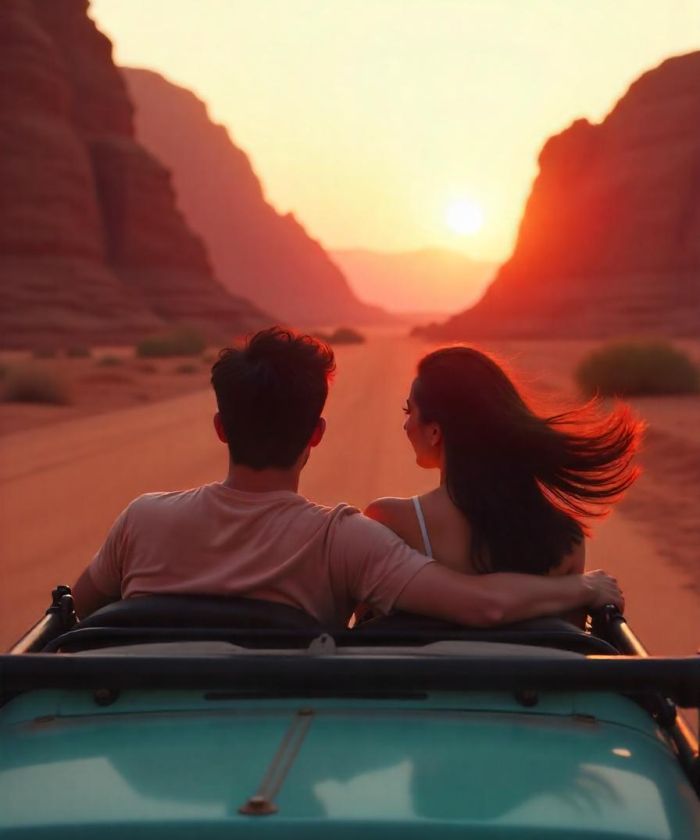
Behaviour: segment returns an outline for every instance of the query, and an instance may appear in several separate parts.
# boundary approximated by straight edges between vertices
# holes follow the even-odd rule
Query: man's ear
[[[318,445],[321,441],[324,435],[326,428],[326,422],[324,418],[320,417],[313,432],[309,441],[309,446],[314,447]]]
[[[221,416],[218,411],[213,418],[214,427],[216,431],[218,437],[220,441],[224,443],[228,443],[228,441]]]

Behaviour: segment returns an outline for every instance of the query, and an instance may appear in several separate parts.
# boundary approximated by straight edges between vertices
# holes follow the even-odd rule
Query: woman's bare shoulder
[[[375,520],[391,530],[411,547],[417,548],[421,545],[417,522],[412,498],[384,497],[371,502],[364,511],[365,515]]]
[[[393,529],[393,524],[400,524],[406,521],[412,508],[412,498],[390,497],[383,497],[370,502],[364,511],[365,515]]]

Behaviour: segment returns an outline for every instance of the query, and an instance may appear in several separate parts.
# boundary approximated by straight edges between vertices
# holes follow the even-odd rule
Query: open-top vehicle
[[[254,601],[164,596],[137,598],[107,606],[77,625],[68,588],[59,586],[47,614],[0,662],[0,835],[27,838],[240,838],[266,836],[290,838],[521,838],[651,839],[700,837],[700,765],[695,734],[675,709],[700,706],[700,658],[648,658],[622,616],[611,607],[596,617],[592,634],[553,617],[489,631],[462,628],[402,614],[368,622],[353,630],[325,628],[291,607]]]

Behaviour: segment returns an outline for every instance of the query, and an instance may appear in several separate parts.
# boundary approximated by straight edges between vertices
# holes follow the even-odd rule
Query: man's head
[[[223,431],[233,463],[257,469],[289,469],[294,465],[307,447],[319,441],[324,427],[320,418],[328,394],[328,382],[335,369],[334,355],[329,347],[310,336],[297,334],[287,329],[273,327],[256,333],[242,348],[224,348],[212,368],[212,384],[216,394],[219,413],[217,428]]]

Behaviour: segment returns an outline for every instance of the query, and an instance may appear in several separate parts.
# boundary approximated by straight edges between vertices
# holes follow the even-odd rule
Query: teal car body
[[[504,695],[431,694],[424,699],[396,701],[208,700],[196,692],[126,693],[111,706],[100,709],[89,694],[78,692],[35,692],[8,703],[0,715],[0,817],[3,837],[104,838],[229,838],[233,837],[344,838],[464,837],[469,838],[644,838],[656,840],[699,837],[700,804],[689,788],[666,737],[633,702],[611,694],[553,694],[535,710],[527,710]],[[268,774],[286,734],[304,717],[309,725],[275,796],[276,812],[261,817],[238,812]]]
[[[332,838],[354,840],[455,837],[488,840],[584,840],[692,840],[700,837],[700,800],[681,765],[670,731],[635,700],[611,690],[544,690],[531,695],[504,690],[425,686],[417,690],[375,677],[351,692],[331,675],[329,683],[289,681],[300,668],[369,664],[376,673],[384,656],[394,672],[417,662],[428,675],[445,669],[445,650],[349,649],[339,656],[325,649],[275,653],[274,667],[260,683],[233,676],[218,684],[208,676],[193,678],[198,687],[183,689],[166,669],[162,687],[147,678],[147,689],[126,684],[119,690],[95,689],[128,664],[129,648],[47,656],[23,653],[22,661],[72,669],[63,688],[19,690],[8,693],[0,710],[0,835],[4,838],[134,838]],[[224,673],[231,663],[253,668],[266,653],[194,641],[174,648],[163,656],[195,674],[205,659]],[[519,659],[514,645],[461,642],[450,650],[450,667],[489,671]],[[539,661],[555,672],[587,665],[584,654],[544,649],[529,660],[536,671]],[[94,686],[85,683],[92,664],[104,669]],[[18,658],[4,656],[6,678]],[[153,651],[131,654],[132,663]]]

